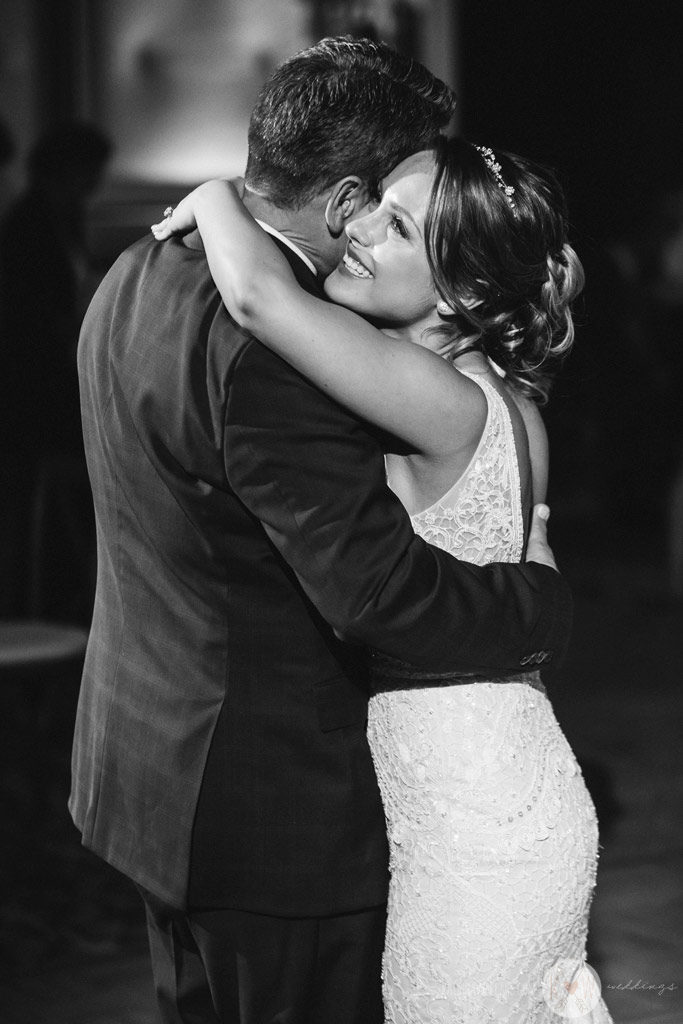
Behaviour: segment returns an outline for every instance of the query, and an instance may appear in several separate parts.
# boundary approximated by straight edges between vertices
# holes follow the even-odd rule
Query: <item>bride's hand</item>
[[[182,236],[187,234],[197,227],[195,212],[195,201],[202,192],[210,189],[215,185],[217,180],[215,179],[199,186],[182,199],[175,207],[168,207],[161,222],[151,226],[152,232],[157,240],[165,240],[174,235]],[[243,187],[243,178],[229,179],[229,184],[233,185],[237,191],[241,195]],[[225,186],[226,180],[221,178],[220,183]]]
[[[165,240],[174,235],[185,235],[196,228],[196,221],[193,204],[197,189],[184,197],[176,207],[168,207],[164,214],[163,220],[151,226],[151,230],[157,241]]]

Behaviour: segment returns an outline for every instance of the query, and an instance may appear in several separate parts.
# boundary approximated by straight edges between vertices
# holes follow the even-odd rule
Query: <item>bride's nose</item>
[[[352,221],[346,225],[345,230],[348,238],[357,245],[363,247],[369,247],[372,243],[372,235],[371,230],[372,214],[367,214]]]

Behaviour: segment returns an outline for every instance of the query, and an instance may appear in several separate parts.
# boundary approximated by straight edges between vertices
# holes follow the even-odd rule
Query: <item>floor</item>
[[[616,542],[612,553],[576,556],[560,528],[554,540],[564,569],[574,587],[577,604],[576,627],[570,661],[547,685],[559,718],[579,758],[601,819],[602,851],[592,921],[589,960],[601,979],[604,996],[617,1024],[681,1024],[683,1020],[683,800],[683,702],[679,667],[683,662],[683,605],[667,599],[659,556],[623,562]],[[5,1024],[153,1024],[156,1020],[141,909],[129,883],[80,847],[65,810],[68,775],[69,733],[78,680],[61,679],[58,705],[43,717],[38,750],[31,746],[27,724],[36,708],[55,698],[35,692],[27,706],[25,693],[16,686],[3,687],[4,722],[2,792],[6,829],[0,856],[1,875],[8,887],[0,912],[0,1020]],[[38,762],[40,772],[27,770]]]

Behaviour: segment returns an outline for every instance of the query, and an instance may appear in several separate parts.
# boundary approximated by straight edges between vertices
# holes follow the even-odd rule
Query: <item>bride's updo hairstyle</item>
[[[453,340],[452,356],[468,345],[478,344],[505,373],[508,384],[541,405],[546,403],[554,374],[572,346],[574,335],[571,304],[583,288],[584,278],[581,262],[567,240],[567,216],[563,192],[551,172],[515,155],[478,148],[463,139],[441,137],[435,146],[436,173],[426,220],[427,252],[437,292],[455,312],[443,317],[443,327],[436,329]]]

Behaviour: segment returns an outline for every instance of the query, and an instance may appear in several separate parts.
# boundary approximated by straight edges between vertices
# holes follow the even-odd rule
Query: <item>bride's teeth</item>
[[[347,254],[344,254],[342,259],[346,269],[355,276],[363,278],[371,278],[372,274],[360,263]]]

